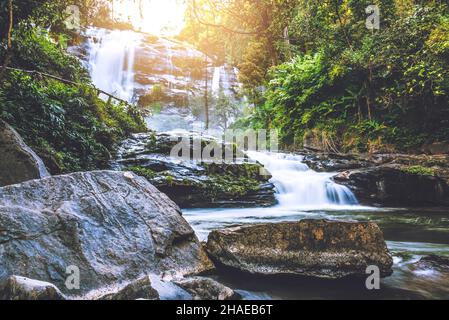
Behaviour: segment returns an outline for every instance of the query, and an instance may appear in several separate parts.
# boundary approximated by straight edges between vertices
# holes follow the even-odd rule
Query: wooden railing
[[[81,84],[56,76],[49,74],[33,70],[27,70],[16,68],[10,67],[0,66],[0,69],[12,71],[17,71],[25,73],[37,75],[53,79],[59,81],[63,83],[72,85],[76,86],[80,86]],[[109,99],[108,100],[108,104],[109,102],[110,104],[111,100],[115,100],[127,106],[131,106],[131,104],[127,101],[117,97],[94,86],[93,87],[96,92],[98,97],[101,93],[102,94],[106,95]]]

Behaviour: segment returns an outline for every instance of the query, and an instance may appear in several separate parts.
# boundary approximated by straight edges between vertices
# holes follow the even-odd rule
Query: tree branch
[[[241,31],[230,28],[222,24],[218,24],[206,22],[201,19],[198,13],[196,2],[196,0],[191,0],[193,13],[197,21],[201,24],[209,27],[220,28],[231,33],[239,34],[244,35],[260,35],[264,33],[265,32],[253,31]]]

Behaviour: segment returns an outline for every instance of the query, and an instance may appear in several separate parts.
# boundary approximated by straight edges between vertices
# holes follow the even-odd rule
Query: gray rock
[[[213,266],[190,226],[181,215],[180,210],[172,201],[144,179],[128,172],[98,171],[51,177],[40,180],[35,180],[16,185],[0,188],[0,278],[16,274],[54,283],[66,294],[81,295],[91,290],[140,278],[144,274],[152,273],[157,274],[169,271],[184,275],[196,274],[211,269]],[[80,290],[68,290],[65,285],[68,275],[66,271],[69,266],[77,266],[80,271]]]
[[[388,276],[392,273],[393,260],[388,250],[381,231],[375,223],[365,222],[342,222],[322,220],[304,220],[294,223],[267,224],[244,226],[238,226],[212,232],[208,238],[207,249],[213,259],[222,265],[249,273],[263,275],[294,275],[336,279],[348,276],[365,276],[367,267],[373,265],[378,266],[383,277]]]
[[[237,300],[241,299],[240,295],[230,288],[214,280],[209,278],[199,277],[193,277],[191,278],[186,278],[181,280],[175,281],[175,285],[176,284],[191,294],[194,300]]]
[[[172,133],[155,135],[147,134],[137,134],[126,140],[119,149],[119,155],[116,165],[117,169],[129,170],[145,177],[160,190],[166,194],[182,208],[238,207],[271,206],[276,203],[275,192],[275,186],[270,182],[271,176],[260,164],[243,157],[237,158],[235,162],[224,162],[216,163],[196,161],[191,161],[189,157],[185,159],[179,159],[175,157],[170,157],[171,150],[183,135]],[[195,141],[195,145],[199,145],[203,148],[210,143],[216,143],[213,139],[189,134],[188,138]],[[226,153],[226,149],[233,154],[233,145],[223,144],[223,157]],[[186,148],[193,155],[193,142]],[[237,157],[239,153],[235,152]]]
[[[57,287],[50,283],[30,279],[23,277],[15,276],[11,276],[0,283],[0,300],[65,300],[65,297]]]
[[[39,179],[50,175],[49,174],[42,161],[24,142],[21,137],[13,128],[0,119],[0,186],[10,185],[34,179]]]
[[[446,257],[434,255],[429,255],[431,256],[426,256],[420,259],[421,260],[417,262],[413,265],[418,269],[429,270],[435,270],[440,273],[445,275],[447,279],[447,283],[449,284],[449,257]]]
[[[152,286],[151,280],[149,276],[146,276],[134,282],[128,284],[117,292],[104,296],[99,300],[159,300],[159,294]]]
[[[364,159],[361,159],[353,155],[342,154],[328,153],[319,153],[315,152],[311,153],[309,152],[304,155],[304,163],[306,164],[312,169],[319,172],[339,172],[339,171],[356,169],[373,166],[373,163],[368,161]]]
[[[401,169],[401,166],[388,165],[370,168],[343,172],[333,178],[335,182],[346,186],[353,191],[361,203],[371,205],[396,206],[445,205],[449,205],[449,188],[445,180],[441,178],[432,176],[413,174]]]
[[[434,143],[423,146],[422,151],[428,154],[433,155],[449,154],[449,142],[445,141],[447,142],[434,142]]]

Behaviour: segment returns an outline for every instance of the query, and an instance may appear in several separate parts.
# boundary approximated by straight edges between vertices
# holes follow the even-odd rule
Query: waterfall
[[[297,207],[321,208],[339,206],[357,205],[358,201],[352,192],[347,187],[334,183],[331,178],[336,174],[330,173],[319,173],[312,170],[303,162],[303,157],[299,156],[284,154],[271,154],[254,152],[250,152],[249,156],[263,164],[272,175],[273,177],[272,181],[275,185],[278,192],[277,199],[280,206],[288,208]]]
[[[175,77],[174,73],[175,67],[173,61],[173,53],[172,44],[169,42],[166,43],[167,61],[167,68],[169,79],[168,84],[168,88],[169,90],[173,89],[174,85],[173,83],[175,79]]]
[[[215,67],[214,70],[211,89],[214,96],[218,96],[220,91],[220,83],[222,67]]]
[[[216,96],[218,96],[221,89],[224,93],[224,94],[231,97],[235,95],[232,89],[233,84],[238,83],[237,78],[238,71],[236,68],[232,68],[225,64],[225,65],[219,67],[215,67],[214,70],[212,82],[212,93]]]
[[[91,77],[95,86],[124,100],[132,102],[134,94],[134,75],[134,64],[136,47],[141,43],[143,36],[140,34],[132,31],[112,30],[90,28],[85,32],[88,39],[87,47],[88,51],[88,64]]]

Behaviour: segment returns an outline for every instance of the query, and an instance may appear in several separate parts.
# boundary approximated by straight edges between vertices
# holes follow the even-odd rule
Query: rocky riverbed
[[[202,299],[353,298],[422,299],[448,297],[449,215],[446,208],[386,209],[359,206],[349,195],[351,188],[364,202],[364,192],[379,205],[387,204],[378,192],[384,192],[398,204],[444,204],[447,184],[444,176],[438,177],[436,172],[444,171],[444,162],[415,162],[421,157],[410,157],[409,163],[377,163],[371,159],[361,160],[331,155],[264,155],[259,161],[243,156],[233,164],[199,162],[189,158],[179,159],[169,154],[181,136],[172,133],[135,135],[123,143],[113,167],[125,171],[104,171],[84,172],[52,177],[42,170],[42,163],[23,142],[13,129],[4,124],[1,148],[3,157],[11,159],[24,153],[30,156],[24,166],[34,177],[2,171],[3,176],[13,181],[0,189],[0,298],[36,300],[85,299],[120,300],[133,299]],[[365,286],[366,268],[373,265],[378,267],[383,280],[381,290],[370,293]],[[193,153],[196,145],[201,147],[216,140],[209,137],[197,144],[195,135],[187,134],[191,144],[186,150]],[[310,167],[329,171],[336,162],[339,169],[332,174],[313,171]],[[222,150],[236,152],[233,145],[223,145]],[[211,208],[181,211],[176,203],[185,208]],[[340,180],[349,187],[337,185]],[[207,239],[206,247],[200,243]]]

